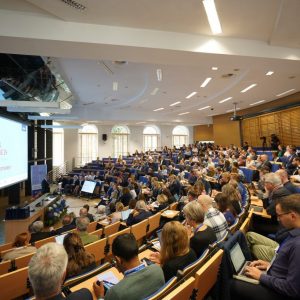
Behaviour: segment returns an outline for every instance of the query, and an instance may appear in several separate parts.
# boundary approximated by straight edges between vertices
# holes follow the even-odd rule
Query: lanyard
[[[136,267],[131,269],[124,272],[124,276],[128,276],[129,275],[137,272],[145,268],[146,266],[143,264],[140,265]]]
[[[203,225],[203,223],[201,224],[197,227],[196,228],[194,231],[194,233],[197,233],[199,230]]]

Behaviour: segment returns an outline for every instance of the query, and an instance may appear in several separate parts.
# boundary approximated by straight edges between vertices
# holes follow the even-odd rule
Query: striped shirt
[[[228,228],[228,225],[223,213],[212,207],[210,208],[209,208],[205,215],[204,224],[205,224],[211,227],[214,231],[217,237],[217,239],[218,241],[222,239],[226,233]]]

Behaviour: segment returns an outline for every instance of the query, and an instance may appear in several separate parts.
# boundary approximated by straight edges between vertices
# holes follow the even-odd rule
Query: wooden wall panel
[[[214,141],[213,126],[214,125],[197,125],[199,126],[194,126],[194,141]]]
[[[251,146],[262,147],[262,142],[259,137],[266,136],[267,138],[267,145],[270,146],[270,138],[271,134],[276,134],[280,140],[283,145],[294,144],[292,145],[300,146],[300,107],[290,109],[263,115],[243,120],[242,123],[242,128],[243,140],[248,142]]]

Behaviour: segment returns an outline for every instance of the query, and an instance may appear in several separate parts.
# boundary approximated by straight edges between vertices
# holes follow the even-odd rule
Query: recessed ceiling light
[[[149,94],[154,95],[156,95],[159,89],[160,88],[156,88]]]
[[[266,74],[266,76],[270,76],[275,72],[271,71],[268,71]]]
[[[212,106],[207,106],[203,107],[198,109],[198,110],[202,110],[210,108]]]
[[[261,100],[250,104],[250,106],[256,105],[261,103],[265,102],[265,100]]]
[[[118,82],[113,82],[113,91],[117,91],[118,89]]]
[[[191,113],[189,112],[184,112],[177,115],[181,115],[179,116],[184,115]]]
[[[153,112],[164,110],[164,108],[160,107],[162,108],[158,108],[152,111],[155,111]]]
[[[220,101],[219,102],[219,103],[223,103],[232,99],[234,97],[229,97]]]
[[[157,69],[156,72],[157,76],[157,80],[160,81],[162,81],[162,70],[161,69]]]
[[[242,90],[241,93],[244,93],[256,86],[258,84],[251,84],[251,85]]]
[[[222,31],[218,15],[215,4],[214,0],[202,0],[206,13],[210,27],[213,34],[218,34],[222,33]]]
[[[138,122],[136,123],[137,125],[141,124],[145,124],[147,122]]]
[[[180,101],[173,103],[168,106],[174,106],[181,103]]]
[[[197,94],[197,92],[193,92],[187,96],[186,99],[188,99],[192,97],[196,94]]]
[[[217,68],[219,67],[212,67],[212,71],[213,69],[214,71],[219,69]]]
[[[278,97],[289,93],[295,90],[296,89],[291,89],[289,90],[284,92],[276,95]]]
[[[208,77],[208,79],[207,77],[201,85],[201,88],[203,88],[210,82],[212,78]]]

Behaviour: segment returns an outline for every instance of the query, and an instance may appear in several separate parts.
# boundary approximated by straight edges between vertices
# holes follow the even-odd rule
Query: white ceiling
[[[78,115],[81,121],[100,121],[104,123],[117,123],[135,124],[143,121],[161,124],[172,124],[182,122],[190,125],[212,123],[212,115],[222,114],[233,108],[233,102],[237,102],[238,109],[248,108],[250,103],[262,100],[269,101],[277,99],[276,95],[291,89],[295,89],[291,94],[300,90],[300,0],[215,0],[224,34],[216,37],[212,36],[210,30],[201,0],[80,0],[76,1],[88,7],[83,11],[78,11],[59,0],[12,0],[8,1],[0,0],[0,52],[21,53],[55,57],[52,61],[52,67],[62,73],[74,96],[72,114]],[[199,87],[206,77],[212,77],[211,82],[204,88]],[[156,76],[156,69],[162,69],[163,80],[159,82]],[[257,86],[245,93],[239,92],[254,82]],[[126,64],[120,65],[113,63],[114,60],[125,60]],[[196,95],[189,99],[184,98],[193,91],[197,91]],[[221,105],[219,101],[228,97],[234,97]],[[113,82],[118,82],[118,90],[113,92]],[[268,70],[275,71],[271,77],[265,75]],[[209,105],[211,108],[200,111],[196,109]],[[155,96],[150,94],[155,88],[159,88]],[[178,107],[168,105],[181,101]],[[165,110],[154,112],[153,110],[161,107]],[[210,69],[214,66],[218,66],[217,72]],[[234,74],[228,78],[223,78],[227,74]],[[185,112],[190,112],[185,115],[178,115]],[[102,61],[111,71],[104,66]]]

